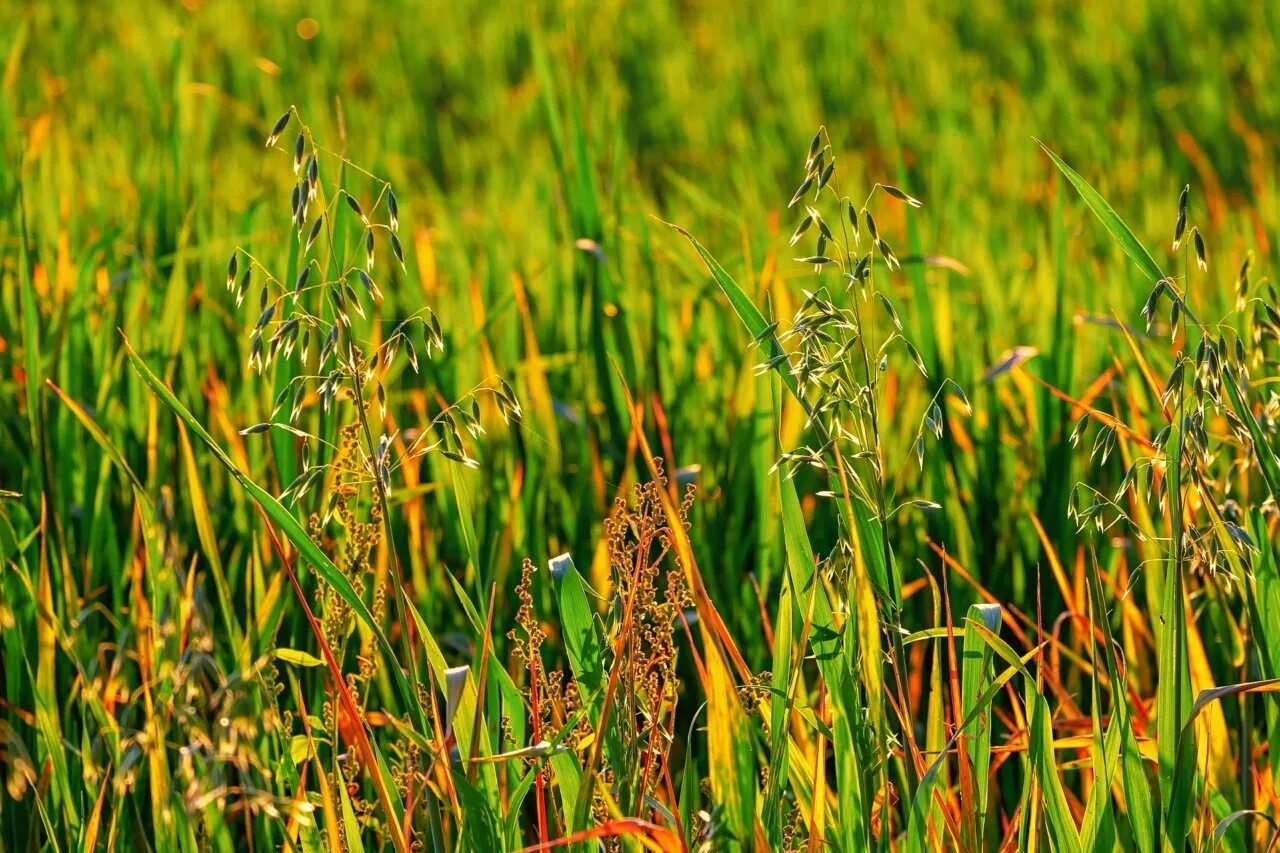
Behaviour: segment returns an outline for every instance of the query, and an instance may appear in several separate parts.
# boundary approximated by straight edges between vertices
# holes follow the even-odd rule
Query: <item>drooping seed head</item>
[[[356,215],[367,227],[368,221],[363,211],[361,206],[354,196],[346,194],[346,199],[349,206]]]
[[[399,240],[396,234],[392,232],[389,236],[391,247],[394,255],[404,270],[405,264],[402,248]]]
[[[267,138],[265,147],[269,148],[273,147],[290,120],[292,111],[290,110],[284,113],[277,121],[273,127]]]
[[[819,194],[827,185],[834,173],[835,164],[834,160],[826,166],[821,173],[816,189]]]
[[[810,144],[806,160],[806,169],[811,164],[818,153],[821,147],[822,132],[820,129],[814,136]]]
[[[357,275],[362,285],[371,298],[377,299],[381,299],[381,292],[377,285],[365,270],[357,269]]]
[[[894,186],[881,184],[880,187],[889,195],[905,203],[914,208],[922,208],[922,202]]]
[[[793,196],[788,204],[788,208],[794,207],[804,196],[812,186],[814,182],[814,175],[809,175],[795,192]]]
[[[304,252],[309,252],[318,237],[324,222],[323,214],[316,219],[311,228],[306,241]]]
[[[790,239],[790,245],[793,247],[810,227],[814,219],[813,215],[809,214],[801,221],[799,225],[793,233]]]
[[[1247,300],[1250,288],[1250,269],[1253,256],[1252,250],[1246,254],[1246,255],[1240,266],[1236,282],[1236,294],[1237,298],[1236,307],[1237,310],[1243,310]]]

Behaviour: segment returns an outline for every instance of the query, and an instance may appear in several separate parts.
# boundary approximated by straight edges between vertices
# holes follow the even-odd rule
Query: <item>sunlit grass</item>
[[[1275,551],[1277,302],[1269,274],[1280,209],[1273,152],[1280,124],[1274,13],[1264,4],[1095,5],[1024,15],[1002,8],[587,4],[534,11],[462,4],[320,3],[247,12],[237,4],[0,5],[0,466],[0,847],[7,849],[510,849],[562,840],[579,848],[1094,849],[1266,848],[1276,812],[1280,591]],[[316,154],[319,191],[301,216],[289,197]],[[278,146],[262,143],[288,107]]]

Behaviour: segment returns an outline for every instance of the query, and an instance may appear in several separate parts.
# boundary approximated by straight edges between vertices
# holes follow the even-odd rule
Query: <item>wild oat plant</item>
[[[1091,525],[1100,534],[1131,535],[1140,543],[1142,560],[1129,583],[1145,580],[1159,604],[1158,644],[1160,681],[1156,701],[1156,729],[1160,819],[1171,838],[1193,838],[1194,802],[1227,754],[1223,745],[1205,741],[1218,733],[1192,725],[1209,703],[1232,694],[1275,690],[1275,658],[1264,633],[1260,655],[1243,660],[1240,683],[1193,695],[1186,602],[1200,598],[1244,600],[1247,620],[1265,623],[1256,593],[1255,560],[1270,557],[1260,550],[1253,536],[1267,537],[1277,515],[1276,419],[1280,398],[1269,389],[1258,413],[1249,401],[1251,373],[1275,368],[1271,344],[1280,337],[1276,291],[1269,281],[1252,279],[1252,253],[1247,253],[1235,276],[1233,309],[1221,319],[1202,320],[1194,307],[1196,291],[1214,287],[1203,233],[1189,222],[1190,186],[1184,187],[1178,198],[1172,245],[1180,273],[1166,276],[1123,224],[1085,184],[1081,193],[1154,283],[1141,311],[1148,337],[1134,355],[1148,363],[1172,362],[1163,383],[1143,364],[1158,418],[1154,425],[1126,421],[1087,406],[1069,437],[1074,446],[1094,421],[1098,423],[1090,457],[1102,467],[1119,444],[1125,446],[1124,475],[1113,495],[1081,482],[1073,493],[1068,515],[1084,530]],[[1126,733],[1114,735],[1135,765],[1125,768],[1136,776],[1137,745],[1131,732],[1132,712],[1120,701],[1114,717]],[[1219,841],[1237,819],[1255,814],[1247,809],[1221,816],[1213,835]],[[1107,654],[1109,677],[1122,677],[1123,661]],[[1147,798],[1133,782],[1125,788],[1137,799]],[[1154,344],[1166,337],[1172,344],[1167,354]],[[1101,589],[1093,606],[1102,609]],[[1058,161],[1070,178],[1081,179]],[[1144,802],[1138,815],[1152,808]]]
[[[755,342],[772,353],[756,370],[785,369],[796,397],[803,403],[813,441],[782,453],[776,467],[787,466],[789,479],[805,466],[820,470],[828,479],[830,487],[816,492],[836,505],[840,532],[836,548],[820,568],[825,582],[848,592],[847,607],[875,604],[858,615],[873,622],[859,627],[864,634],[848,673],[857,699],[844,708],[861,779],[842,778],[841,785],[856,785],[868,795],[858,806],[862,823],[877,837],[891,820],[896,784],[913,789],[911,762],[894,762],[894,753],[919,754],[911,722],[900,710],[908,707],[901,608],[902,570],[894,556],[895,518],[903,512],[937,510],[941,505],[925,497],[901,493],[905,466],[923,466],[928,441],[942,439],[946,421],[943,409],[952,399],[963,415],[971,411],[961,386],[945,378],[933,385],[910,444],[910,455],[895,459],[885,442],[888,417],[903,418],[901,411],[887,412],[885,397],[891,359],[907,358],[926,384],[930,378],[919,351],[909,337],[885,281],[902,266],[889,241],[878,226],[873,205],[887,201],[914,211],[923,203],[895,186],[876,182],[860,203],[842,192],[836,158],[825,127],[814,136],[804,162],[805,177],[787,205],[805,212],[789,241],[793,247],[813,237],[813,254],[795,260],[812,267],[816,279],[781,336],[774,322],[756,335]]]
[[[443,729],[423,677],[446,678],[447,672],[419,673],[418,618],[411,616],[393,525],[392,498],[400,471],[433,453],[467,468],[479,467],[469,443],[484,434],[482,401],[490,401],[505,424],[518,424],[522,410],[507,380],[495,376],[439,409],[428,422],[411,428],[396,427],[388,418],[387,377],[405,364],[417,375],[421,358],[432,359],[444,353],[445,339],[438,316],[426,305],[406,316],[385,317],[377,261],[385,250],[404,269],[398,197],[390,184],[319,144],[293,108],[278,119],[265,143],[276,151],[281,137],[293,124],[300,125],[292,149],[291,231],[295,239],[288,276],[277,275],[248,248],[238,247],[227,264],[226,284],[239,306],[256,291],[258,316],[249,331],[249,366],[275,384],[271,419],[240,430],[245,437],[280,431],[292,437],[302,468],[278,498],[307,510],[307,536],[337,565],[346,585],[324,584],[312,624],[326,659],[342,680],[325,703],[316,729],[297,727],[291,737],[333,736],[335,765],[329,770],[360,820],[340,825],[346,846],[367,822],[379,825],[381,836],[400,848],[411,835],[429,765],[421,756],[448,757],[457,740]],[[407,673],[411,716],[394,766],[385,764],[367,735],[367,699],[384,653],[370,631],[357,631],[356,602],[369,602],[367,618],[375,627],[385,624],[387,587],[393,592],[404,650],[388,663]],[[377,806],[360,798],[361,766],[374,777]],[[378,569],[377,558],[383,547],[391,554],[390,572]],[[393,766],[394,792],[381,778]],[[357,665],[351,672],[340,668],[353,654]],[[369,188],[363,204],[357,186]],[[326,184],[329,169],[339,177]],[[465,666],[450,677],[465,677]]]

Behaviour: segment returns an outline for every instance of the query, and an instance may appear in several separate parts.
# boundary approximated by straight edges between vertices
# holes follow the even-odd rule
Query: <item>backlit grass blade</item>
[[[1273,548],[1263,548],[1254,566],[1255,583],[1245,587],[1259,645],[1258,658],[1262,676],[1266,678],[1280,677],[1280,577]],[[1280,709],[1275,708],[1275,703],[1268,703],[1266,710],[1268,737],[1268,753],[1273,784],[1280,784]],[[1250,530],[1257,541],[1266,541],[1268,534],[1268,523],[1261,509],[1254,509],[1250,518]]]
[[[73,786],[68,758],[59,723],[57,697],[44,690],[37,690],[35,694],[36,703],[34,716],[35,725],[45,748],[45,759],[51,768],[51,783],[56,794],[46,801],[54,814],[62,817],[73,837],[79,833],[80,819],[77,801],[84,788],[77,784]],[[23,660],[31,677],[30,662]]]
[[[906,849],[915,853],[935,849],[937,838],[929,826],[927,819],[934,798],[938,793],[937,784],[948,754],[960,737],[975,725],[984,711],[1010,680],[1019,674],[1026,672],[1025,665],[1043,650],[1043,645],[1035,648],[1009,663],[972,702],[972,710],[956,727],[955,731],[941,752],[930,764],[920,779],[910,803],[906,842]],[[985,639],[991,632],[981,633],[981,628],[974,628]]]
[[[1095,735],[1092,753],[1094,783],[1090,789],[1081,828],[1081,844],[1084,850],[1109,849],[1115,844],[1115,821],[1111,799],[1111,789],[1123,742],[1123,733],[1119,716],[1113,715],[1101,737]]]
[[[553,559],[551,569],[567,655],[577,683],[587,696],[594,695],[603,687],[605,678],[605,647],[588,600],[586,584],[569,556],[565,554]]]
[[[1078,829],[1075,824],[1067,801],[1058,770],[1053,745],[1051,710],[1043,694],[1036,688],[1034,680],[1028,675],[1026,679],[1026,706],[1030,717],[1029,750],[1030,762],[1044,800],[1044,811],[1054,849],[1071,853],[1080,853],[1081,849]]]
[[[1207,707],[1211,703],[1231,696],[1249,693],[1261,693],[1268,694],[1280,692],[1280,678],[1268,679],[1227,685],[1204,690],[1198,695],[1185,724],[1189,726]]]
[[[1068,165],[1042,141],[1036,140],[1041,147],[1076,190],[1085,202],[1124,251],[1139,268],[1152,285],[1164,277],[1158,265],[1140,242],[1111,206],[1087,181]]]
[[[453,774],[453,783],[458,793],[459,800],[462,807],[461,814],[462,823],[461,836],[465,839],[467,848],[474,851],[504,849],[501,839],[502,825],[493,806],[493,801],[477,787],[467,780],[466,775],[460,767],[455,767]]]
[[[770,721],[769,774],[761,811],[761,816],[767,840],[776,849],[782,842],[781,803],[785,781],[788,775],[790,756],[788,748],[787,724],[793,701],[792,660],[797,639],[793,625],[793,600],[791,579],[789,574],[783,576],[778,602],[772,651]]]
[[[240,654],[240,666],[248,667],[249,647],[245,644],[243,633],[234,607],[210,513],[208,501],[197,462],[185,427],[179,420],[179,437],[185,468],[191,512],[196,524],[197,535],[208,561],[218,597],[219,610],[232,642]]]
[[[1087,564],[1086,579],[1096,623],[1101,633],[1103,652],[1101,656],[1112,688],[1111,704],[1113,724],[1119,726],[1122,742],[1121,746],[1120,769],[1131,836],[1140,853],[1154,853],[1156,846],[1156,817],[1151,801],[1150,787],[1134,731],[1129,697],[1125,694],[1126,684],[1121,675],[1120,664],[1116,651],[1116,643],[1111,630],[1098,566],[1092,558]]]
[[[474,757],[482,758],[493,754],[494,737],[482,702],[487,686],[482,684],[473,670],[467,674],[463,689],[459,697],[454,730],[461,756],[469,761]],[[497,681],[500,698],[509,710],[512,732],[518,743],[524,740],[524,706],[522,696],[510,675],[501,665],[490,645],[485,643],[480,652],[481,658],[478,663],[487,680],[491,678]],[[487,622],[469,599],[459,579],[449,576],[456,597],[477,636],[484,636]],[[475,786],[484,794],[493,797],[498,789],[497,773],[491,764],[480,763]],[[484,648],[487,648],[488,663],[485,667]]]
[[[928,648],[931,661],[924,721],[924,752],[929,755],[941,754],[943,745],[948,738],[946,715],[950,697],[944,685],[944,673],[948,681],[953,673],[950,665],[954,658],[948,659],[947,655],[951,650],[950,644],[940,638],[929,644]],[[932,602],[931,621],[935,623],[943,622],[943,596],[936,580],[931,575],[928,579]],[[944,765],[941,784],[945,788],[951,788],[954,777],[950,765]],[[930,824],[938,825],[941,810],[935,801],[929,817]]]
[[[883,687],[882,670],[876,664],[862,665],[855,660],[878,661],[881,647],[875,632],[879,622],[867,620],[865,611],[857,622],[864,627],[854,643],[848,643],[836,621],[828,593],[819,574],[793,480],[778,472],[776,476],[781,501],[788,584],[794,591],[794,621],[809,626],[808,644],[828,692],[827,702],[831,720],[831,735],[836,756],[837,805],[841,835],[849,846],[865,846],[870,843],[870,827],[867,819],[871,806],[861,754],[857,748],[859,737],[879,724],[878,703],[873,701],[868,709],[859,699],[854,682],[860,678],[868,695],[879,698]],[[791,766],[801,767],[799,758]],[[823,795],[815,790],[815,797]]]
[[[345,841],[352,853],[364,853],[364,848],[361,839],[361,827],[357,819],[346,784],[340,784],[336,786],[340,793],[342,817]]]
[[[1095,675],[1090,686],[1091,760],[1094,773],[1081,825],[1081,845],[1087,850],[1110,848],[1115,842],[1115,819],[1111,798],[1112,785],[1123,742],[1122,724],[1118,715],[1113,714],[1104,729],[1101,679]],[[1089,603],[1088,640],[1090,655],[1096,666],[1099,656],[1093,601]]]
[[[592,720],[599,720],[606,679],[606,647],[588,597],[589,588],[569,556],[565,554],[553,559],[550,570],[555,588],[556,600],[559,610],[566,653],[586,711]],[[604,738],[605,754],[614,766],[620,766],[624,760],[623,748],[616,726],[609,724],[603,732],[596,732],[596,736]]]
[[[706,690],[707,700],[708,728],[707,732],[711,787],[717,803],[724,810],[726,824],[742,850],[754,846],[757,829],[755,808],[756,776],[754,739],[751,723],[744,712],[724,657],[715,643],[707,636],[703,653],[707,674]]]
[[[23,183],[19,180],[16,202],[19,222],[18,269],[17,273],[21,290],[23,345],[25,357],[24,371],[26,383],[26,411],[32,446],[38,456],[42,451],[43,424],[40,413],[41,337],[39,312],[28,252],[29,239],[26,202]],[[26,467],[32,490],[40,491],[42,482],[42,465],[33,464]]]
[[[1189,716],[1191,703],[1189,667],[1187,653],[1186,614],[1180,565],[1171,560],[1166,575],[1159,614],[1162,623],[1158,628],[1158,663],[1161,679],[1157,695],[1158,742],[1160,790],[1166,836],[1178,842],[1185,838],[1191,823],[1191,782],[1180,769],[1193,759],[1193,738],[1191,734],[1184,740],[1180,734]]]
[[[717,285],[728,299],[734,311],[753,338],[759,338],[768,328],[767,321],[749,297],[716,259],[685,229],[672,223],[664,223],[676,231],[688,241],[707,267]],[[780,362],[775,369],[795,398],[802,401],[795,377],[791,375],[785,362]],[[767,358],[773,358],[783,354],[783,349],[775,334],[769,334],[767,338],[768,348]]]
[[[964,742],[972,770],[974,785],[974,800],[967,810],[973,814],[975,833],[972,842],[979,843],[983,839],[987,809],[992,740],[990,712],[976,707],[976,700],[986,688],[991,669],[991,649],[971,625],[982,624],[990,631],[998,631],[1001,620],[1001,608],[994,604],[974,604],[970,609],[964,633],[961,668],[961,704],[962,720],[975,713],[979,714],[975,727],[965,735]]]
[[[1022,673],[1025,683],[1026,706],[1029,718],[1028,752],[1031,766],[1043,799],[1043,806],[1049,830],[1055,849],[1072,853],[1081,850],[1079,834],[1066,799],[1053,748],[1052,715],[1048,702],[1038,686],[1035,677],[1026,667],[1027,657],[1019,657],[1007,643],[983,624],[970,621],[973,628],[990,646],[994,653]]]

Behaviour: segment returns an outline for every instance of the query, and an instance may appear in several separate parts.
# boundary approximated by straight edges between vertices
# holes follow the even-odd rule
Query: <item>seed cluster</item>
[[[869,207],[879,193],[916,210],[923,203],[895,186],[876,183],[860,206],[840,192],[836,161],[825,128],[813,137],[804,162],[805,177],[789,204],[793,207],[811,196],[805,215],[791,236],[792,246],[816,229],[814,254],[795,260],[812,267],[819,284],[804,291],[804,298],[787,328],[779,333],[780,322],[769,323],[753,341],[766,355],[756,372],[785,371],[803,399],[815,441],[784,452],[776,465],[789,467],[789,478],[806,466],[828,473],[832,486],[817,493],[822,498],[860,500],[884,527],[902,507],[937,508],[934,502],[913,497],[899,502],[891,489],[897,478],[887,468],[881,433],[888,418],[900,418],[899,413],[884,411],[889,359],[904,352],[925,382],[931,381],[923,357],[906,332],[890,293],[878,285],[875,273],[877,258],[887,273],[901,266]],[[961,387],[947,378],[936,382],[911,444],[918,464],[923,467],[927,436],[941,440],[946,424],[945,397],[951,395],[966,415],[971,409]],[[840,286],[832,287],[823,280],[828,269],[839,273]],[[834,205],[837,211],[829,221],[820,210],[824,200]],[[851,554],[853,536],[844,536],[839,547]],[[872,248],[863,253],[858,249],[865,231]]]
[[[240,430],[248,436],[282,430],[295,438],[302,469],[280,494],[282,500],[308,505],[308,534],[348,582],[349,591],[321,584],[318,609],[320,637],[344,670],[353,656],[355,669],[342,673],[343,685],[356,707],[356,719],[330,690],[315,734],[336,746],[352,743],[352,731],[369,723],[365,706],[383,654],[367,631],[356,635],[352,594],[366,603],[374,625],[386,624],[388,591],[399,593],[401,577],[386,579],[387,563],[399,572],[388,509],[398,470],[431,454],[471,469],[480,466],[473,444],[485,433],[480,402],[488,399],[505,424],[517,424],[523,414],[514,389],[501,376],[488,379],[437,411],[426,424],[401,433],[388,426],[389,397],[386,382],[400,358],[416,374],[423,358],[433,359],[446,351],[447,335],[436,313],[426,306],[392,318],[383,286],[408,270],[399,234],[402,212],[391,184],[319,144],[293,108],[278,119],[266,141],[272,150],[293,121],[301,125],[291,148],[294,181],[290,196],[290,222],[296,241],[297,267],[280,276],[248,249],[238,246],[227,262],[226,284],[239,306],[256,291],[257,315],[249,331],[249,367],[262,374],[277,372],[279,389],[268,420]],[[348,748],[337,756],[338,780],[347,790],[359,823],[377,832],[379,806],[362,795],[359,751]],[[418,745],[391,737],[387,748],[402,802],[422,803],[409,792],[425,771]],[[397,265],[375,278],[379,252],[388,247]],[[343,178],[336,187],[327,184],[321,161],[332,161]],[[429,719],[429,685],[419,684],[419,711]],[[406,621],[404,604],[397,596],[398,619]],[[365,180],[373,187],[369,198],[357,186]],[[547,684],[559,691],[557,678]]]
[[[677,658],[675,640],[686,610],[692,607],[683,569],[674,550],[669,524],[679,524],[686,528],[696,489],[689,484],[672,518],[667,517],[663,494],[669,484],[657,459],[658,479],[634,485],[630,504],[619,498],[603,527],[618,607],[612,609],[617,618],[612,631],[627,631],[613,665],[621,668],[621,682],[629,687],[619,695],[618,725],[626,754],[643,763],[637,768],[641,793],[656,785],[674,737],[674,717],[680,686],[676,671]]]
[[[1260,466],[1252,434],[1231,401],[1248,399],[1250,367],[1274,364],[1268,345],[1280,339],[1280,315],[1277,294],[1268,281],[1260,287],[1250,280],[1251,256],[1245,258],[1236,276],[1234,317],[1212,324],[1203,323],[1192,309],[1190,263],[1184,254],[1184,276],[1159,278],[1141,309],[1148,333],[1155,332],[1161,303],[1169,304],[1166,332],[1173,343],[1172,366],[1157,401],[1167,421],[1148,442],[1117,418],[1085,411],[1070,435],[1075,445],[1093,421],[1099,421],[1090,458],[1104,466],[1122,435],[1137,449],[1115,494],[1107,495],[1084,483],[1076,486],[1069,512],[1081,529],[1090,524],[1103,533],[1122,523],[1141,539],[1148,536],[1133,516],[1132,501],[1143,501],[1170,517],[1170,557],[1180,570],[1211,575],[1229,582],[1241,580],[1240,570],[1248,570],[1257,547],[1242,523],[1238,506],[1231,496],[1242,476]],[[1194,253],[1196,271],[1204,275],[1210,270],[1204,240],[1198,226],[1190,226],[1191,244],[1187,248],[1189,186],[1180,193],[1172,246]],[[1280,398],[1270,391],[1257,422],[1267,438],[1276,435],[1275,413],[1280,409]],[[1275,503],[1267,500],[1262,511],[1275,516]]]
[[[309,451],[321,439],[301,427],[309,403],[318,399],[325,414],[342,398],[362,408],[376,405],[381,421],[387,420],[388,396],[383,380],[401,355],[416,374],[422,357],[432,359],[446,350],[446,337],[438,316],[426,305],[399,319],[383,319],[384,291],[374,275],[378,233],[389,246],[401,273],[407,273],[399,232],[400,206],[392,185],[316,143],[309,128],[303,124],[293,148],[293,172],[297,179],[291,194],[291,219],[298,242],[301,270],[278,277],[257,256],[238,246],[228,261],[226,283],[239,306],[251,290],[257,289],[259,314],[249,331],[250,367],[264,374],[273,364],[288,363],[288,371],[273,404],[270,420],[244,428],[241,434],[252,435],[281,429],[303,439],[304,469],[282,492],[282,498],[300,501],[324,479],[331,462],[310,460]],[[392,455],[394,435],[383,434],[352,461],[388,495],[396,467],[436,451],[450,461],[474,468],[479,464],[463,437],[464,431],[473,438],[483,433],[479,407],[481,396],[492,400],[505,423],[517,423],[523,413],[512,387],[496,376],[445,407],[396,455]],[[336,159],[343,169],[371,180],[375,198],[366,207],[346,185],[328,190],[318,164],[322,157]],[[272,149],[296,115],[292,109],[280,118],[266,142]],[[354,262],[348,259],[347,245],[354,229],[364,253]]]

